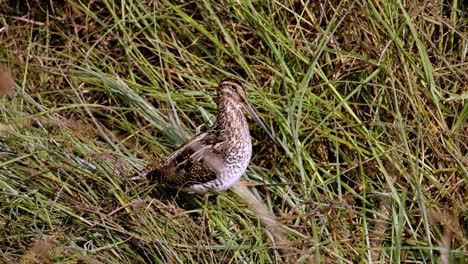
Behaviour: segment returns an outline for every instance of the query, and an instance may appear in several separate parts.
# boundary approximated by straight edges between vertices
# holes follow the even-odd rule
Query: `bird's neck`
[[[219,98],[218,107],[218,112],[215,126],[217,129],[231,131],[248,130],[248,125],[245,117],[243,113],[242,105],[230,98]]]

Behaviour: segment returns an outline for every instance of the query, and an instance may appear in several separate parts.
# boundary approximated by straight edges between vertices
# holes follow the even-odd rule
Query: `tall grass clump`
[[[460,1],[245,1],[112,1],[72,1],[2,1],[0,7],[0,258],[6,263],[281,263],[287,260],[303,263],[462,263],[467,259],[468,212],[466,196],[467,189],[468,81],[466,60],[468,47],[466,8]],[[287,245],[275,243],[274,237],[240,197],[231,191],[205,198],[152,184],[131,182],[130,175],[165,156],[193,135],[200,124],[212,125],[216,109],[214,87],[223,76],[234,76],[244,81],[250,100],[282,145],[275,148],[257,125],[250,126],[254,144],[252,161],[243,179],[276,217],[287,238]]]

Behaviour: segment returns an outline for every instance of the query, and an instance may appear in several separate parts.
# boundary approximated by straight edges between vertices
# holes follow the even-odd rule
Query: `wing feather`
[[[149,178],[170,186],[180,187],[187,184],[204,183],[214,180],[221,172],[224,166],[223,147],[226,138],[211,130],[200,134],[191,140],[182,145],[149,173]]]

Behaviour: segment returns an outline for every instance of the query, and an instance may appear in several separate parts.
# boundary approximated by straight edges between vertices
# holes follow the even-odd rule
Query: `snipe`
[[[187,192],[195,192],[200,193],[224,191],[237,181],[245,171],[250,161],[252,152],[252,144],[248,124],[242,109],[243,104],[255,120],[275,143],[279,145],[248,102],[242,83],[236,79],[228,77],[222,80],[217,89],[217,100],[218,110],[216,123],[205,132],[199,134],[182,145],[176,150],[161,161],[140,173],[136,178],[145,178],[151,181],[155,181],[170,187],[177,188]]]

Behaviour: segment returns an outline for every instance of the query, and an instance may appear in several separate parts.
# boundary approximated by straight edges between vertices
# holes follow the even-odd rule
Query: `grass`
[[[466,196],[468,115],[466,7],[459,2],[395,1],[210,1],[85,1],[33,1],[26,5],[10,1],[0,2],[0,94],[0,237],[0,255],[5,263],[281,263],[282,253],[258,218],[236,194],[230,191],[211,197],[206,204],[202,197],[180,193],[162,186],[132,183],[128,177],[149,163],[163,157],[193,135],[196,127],[214,122],[216,84],[224,76],[235,76],[245,82],[250,101],[281,142],[282,148],[275,148],[257,125],[251,124],[255,155],[243,180],[256,184],[252,189],[278,218],[286,234],[295,259],[303,263],[464,263],[467,258],[468,212]]]

